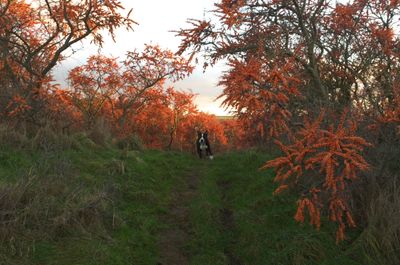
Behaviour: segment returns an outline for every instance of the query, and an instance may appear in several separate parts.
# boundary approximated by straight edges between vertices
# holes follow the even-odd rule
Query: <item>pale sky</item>
[[[141,50],[146,43],[151,44],[157,44],[164,48],[176,51],[179,45],[180,41],[171,30],[176,30],[187,27],[186,19],[191,18],[203,19],[204,11],[215,9],[213,5],[217,0],[150,0],[121,0],[121,1],[127,12],[132,8],[131,18],[140,24],[134,26],[134,32],[128,32],[124,29],[117,30],[116,44],[108,37],[105,38],[105,42],[101,52],[103,55],[123,58],[126,51],[136,49]],[[208,69],[203,73],[202,65],[198,65],[191,76],[181,81],[174,84],[175,88],[181,90],[189,90],[198,94],[195,101],[199,110],[217,115],[228,115],[227,111],[220,107],[220,102],[214,102],[215,98],[221,93],[221,88],[217,86],[219,76],[224,68],[223,64],[219,64],[214,67]],[[69,70],[78,65],[85,64],[87,58],[91,55],[96,54],[98,49],[87,42],[73,47],[76,51],[73,55],[56,68],[54,74],[57,81],[64,84]]]

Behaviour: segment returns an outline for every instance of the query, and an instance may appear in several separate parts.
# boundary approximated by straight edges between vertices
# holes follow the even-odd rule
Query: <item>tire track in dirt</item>
[[[158,265],[189,265],[189,257],[184,248],[186,244],[190,239],[189,230],[190,230],[189,213],[188,203],[195,197],[199,180],[199,177],[194,169],[186,176],[184,187],[180,189],[178,187],[174,192],[174,196],[170,205],[169,210],[161,220],[169,226],[161,232],[158,244],[160,256],[160,260]]]
[[[233,230],[234,230],[235,224],[234,216],[233,212],[230,208],[228,200],[226,193],[230,189],[231,183],[228,181],[217,182],[221,193],[221,198],[223,203],[223,207],[220,211],[220,220],[222,227],[224,235],[230,235]],[[239,259],[235,254],[233,250],[233,247],[236,243],[233,238],[229,238],[229,242],[227,244],[224,248],[224,253],[228,261],[227,265],[243,265]]]

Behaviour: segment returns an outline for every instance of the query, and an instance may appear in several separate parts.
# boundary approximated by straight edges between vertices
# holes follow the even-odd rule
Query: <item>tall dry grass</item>
[[[9,253],[13,256],[30,256],[35,248],[35,243],[42,240],[53,241],[72,233],[77,233],[92,237],[110,238],[108,233],[115,223],[115,217],[110,194],[103,190],[89,191],[85,187],[71,186],[71,182],[62,177],[52,177],[40,176],[30,173],[14,183],[0,184],[0,247],[4,250],[0,253]]]
[[[357,215],[359,225],[362,230],[361,234],[354,243],[354,246],[361,251],[364,257],[366,264],[377,265],[396,265],[400,264],[400,137],[394,124],[380,126],[378,131],[372,132],[368,132],[369,139],[374,145],[365,155],[371,164],[371,168],[367,175],[361,177],[353,192],[353,208]]]
[[[383,185],[378,183],[374,178],[370,178],[367,189],[360,198],[363,209],[363,219],[359,221],[363,227],[361,234],[353,244],[355,248],[361,251],[366,264],[375,265],[400,265],[400,183],[399,179],[400,175],[396,175]]]
[[[22,172],[20,177],[12,176],[6,180],[0,179],[0,264],[14,264],[15,259],[19,257],[31,257],[35,251],[35,245],[42,241],[57,241],[68,235],[73,234],[83,235],[88,238],[97,237],[107,240],[111,240],[109,235],[114,226],[119,222],[114,212],[113,199],[115,191],[106,187],[85,187],[79,179],[78,174],[69,160],[62,155],[62,150],[70,148],[88,148],[96,145],[84,134],[78,134],[71,136],[57,134],[48,127],[42,128],[31,138],[7,128],[0,126],[0,147],[6,150],[18,148],[33,155],[39,155],[40,159],[35,160],[28,172]]]

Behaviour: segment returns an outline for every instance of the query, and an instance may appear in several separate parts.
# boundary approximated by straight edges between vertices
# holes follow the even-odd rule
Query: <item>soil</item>
[[[198,172],[193,171],[186,176],[184,188],[179,190],[174,190],[174,197],[170,205],[168,213],[164,216],[162,221],[167,224],[167,228],[161,232],[159,243],[160,257],[159,265],[190,265],[190,258],[185,248],[186,243],[190,240],[190,233],[189,210],[187,206],[192,199],[196,196],[199,179]],[[235,226],[234,216],[232,211],[229,207],[226,196],[227,191],[230,187],[230,182],[222,182],[218,184],[221,194],[223,202],[223,207],[220,211],[220,223],[224,234],[230,234]],[[235,242],[231,241],[230,240],[224,250],[228,265],[242,265],[239,259],[234,255],[233,248]]]
[[[225,181],[218,183],[218,184],[221,194],[223,202],[224,207],[220,210],[220,221],[223,228],[224,235],[225,234],[230,234],[233,229],[234,231],[235,224],[233,212],[230,208],[226,197],[226,194],[229,189],[231,185],[229,182]],[[235,242],[231,240],[232,241],[228,242],[224,249],[224,253],[227,258],[228,262],[227,264],[230,265],[242,265],[242,264],[239,259],[235,256],[233,249]]]
[[[159,265],[189,265],[189,258],[187,253],[185,250],[185,245],[189,240],[189,211],[187,204],[193,199],[196,194],[199,178],[196,172],[191,172],[186,177],[184,190],[175,190],[173,199],[168,212],[163,218],[163,222],[167,224],[168,228],[161,232],[159,243],[160,257]]]

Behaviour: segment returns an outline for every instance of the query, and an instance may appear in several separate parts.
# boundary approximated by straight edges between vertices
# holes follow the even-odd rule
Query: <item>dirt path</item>
[[[233,212],[230,208],[229,203],[226,197],[226,192],[230,189],[231,183],[226,181],[217,183],[219,187],[221,194],[221,198],[223,203],[223,207],[220,211],[220,220],[224,235],[225,234],[229,234],[234,229],[235,223]],[[227,265],[243,265],[240,261],[236,256],[232,249],[235,243],[232,239],[224,248],[224,253],[227,259]]]
[[[199,177],[194,169],[186,177],[184,186],[182,190],[176,190],[168,212],[163,218],[163,222],[167,223],[168,228],[161,232],[159,244],[160,258],[159,265],[189,265],[189,258],[184,248],[186,243],[190,240],[188,232],[190,228],[189,225],[189,210],[187,206],[190,201],[195,197],[199,179]]]

